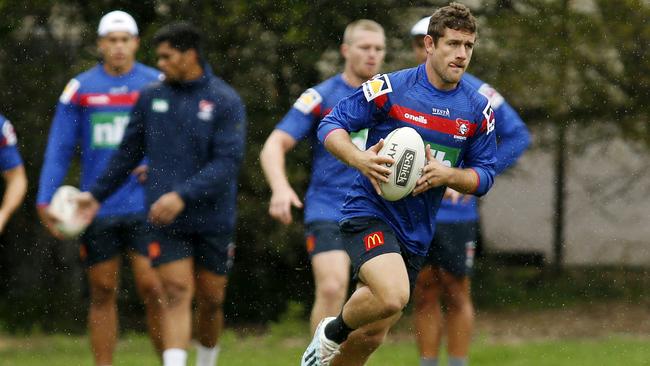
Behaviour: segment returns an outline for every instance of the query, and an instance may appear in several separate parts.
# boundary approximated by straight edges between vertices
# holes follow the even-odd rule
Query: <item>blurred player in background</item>
[[[443,318],[440,300],[442,296],[446,309],[446,325],[448,360],[448,366],[460,366],[467,365],[469,348],[473,326],[474,314],[470,291],[470,280],[479,230],[479,216],[476,196],[460,194],[451,188],[447,188],[436,218],[436,231],[425,263],[418,277],[414,293],[416,337],[421,359],[420,366],[437,366],[443,326]],[[499,174],[515,163],[530,143],[529,133],[524,123],[516,112],[494,88],[466,72],[461,80],[488,98],[494,111],[498,144],[495,172]],[[424,39],[428,33],[430,17],[426,17],[417,22],[411,30],[413,50],[418,63],[425,63],[427,55]],[[450,161],[445,151],[441,150],[434,155],[442,163]]]
[[[345,61],[342,72],[304,92],[268,138],[260,155],[261,164],[272,191],[269,214],[285,225],[292,222],[291,206],[302,208],[302,203],[289,183],[285,169],[285,155],[301,140],[307,138],[312,147],[313,156],[311,180],[305,199],[306,248],[311,260],[315,286],[315,299],[310,318],[310,324],[312,333],[321,319],[338,314],[347,296],[350,271],[350,260],[344,248],[338,222],[341,217],[341,209],[346,195],[358,172],[342,163],[328,152],[318,139],[316,133],[319,122],[329,113],[339,100],[353,93],[364,82],[379,72],[385,56],[385,38],[383,26],[371,20],[362,19],[350,23],[345,29],[340,51]],[[363,364],[368,355],[365,349],[376,347],[385,334],[383,329],[354,333],[346,345],[349,355],[346,365]],[[365,150],[367,129],[350,134],[359,149]]]
[[[425,40],[426,62],[418,67],[376,76],[351,95],[341,100],[319,125],[318,137],[332,154],[361,172],[349,190],[342,211],[340,226],[346,251],[351,259],[358,286],[337,317],[328,317],[322,320],[302,358],[302,366],[327,366],[334,360],[348,360],[347,349],[342,346],[353,332],[378,323],[388,328],[399,318],[410,297],[411,290],[434,235],[435,215],[447,185],[461,192],[484,195],[493,183],[496,146],[494,119],[488,100],[460,80],[471,59],[477,31],[476,21],[466,6],[454,3],[436,10]],[[389,156],[378,156],[385,137],[394,129],[407,126],[416,129],[426,144],[427,162],[412,194],[398,201],[385,201],[380,194],[379,181],[387,182],[390,171],[384,164],[396,164]],[[351,141],[349,132],[368,128],[368,150],[360,150]],[[448,165],[433,158],[438,151],[451,151],[455,157]]]
[[[48,206],[55,191],[63,182],[76,149],[81,148],[81,190],[89,189],[107,165],[121,141],[129,121],[129,113],[143,87],[158,80],[160,72],[136,62],[135,57],[139,45],[138,30],[135,20],[126,12],[114,11],[105,15],[99,23],[97,44],[103,60],[98,65],[70,80],[60,97],[50,131],[44,162],[41,172],[37,203],[38,212],[42,222],[54,237],[64,238],[56,227],[56,219],[48,213]],[[88,322],[92,349],[96,365],[111,365],[118,333],[117,302],[121,254],[126,251],[132,267],[137,290],[145,305],[150,336],[158,353],[162,351],[160,328],[162,285],[147,256],[147,242],[145,238],[145,224],[144,191],[136,176],[131,176],[105,202],[96,218],[81,237],[80,257],[87,270],[90,287],[90,304]]]
[[[92,217],[101,203],[106,201],[145,156],[149,159],[148,177],[145,185],[150,235],[149,254],[162,280],[164,291],[163,337],[164,343],[163,366],[184,366],[187,361],[187,350],[191,336],[191,305],[195,288],[198,317],[198,366],[215,366],[219,351],[218,340],[223,327],[223,306],[228,275],[233,263],[238,177],[245,147],[246,119],[244,106],[236,91],[213,73],[203,57],[200,32],[187,23],[174,23],[160,29],[153,38],[159,67],[165,75],[165,80],[144,90],[133,109],[123,142],[103,174],[89,191],[79,195],[80,210],[83,216]]]
[[[27,189],[27,179],[23,163],[17,147],[17,139],[14,128],[12,125],[4,116],[0,115],[0,169],[5,185],[5,189],[0,206],[0,234],[3,233],[8,222],[12,215],[21,204],[25,196]]]
[[[357,171],[345,165],[329,153],[317,139],[316,130],[321,119],[329,113],[339,100],[351,94],[364,82],[378,73],[385,55],[385,40],[383,27],[374,21],[362,19],[352,22],[346,27],[340,51],[345,61],[343,72],[305,91],[269,136],[260,154],[261,164],[272,192],[268,213],[275,219],[286,225],[292,222],[291,206],[302,208],[302,203],[288,181],[285,169],[285,156],[301,139],[307,139],[312,146],[313,158],[311,180],[305,199],[306,248],[311,260],[315,286],[315,299],[310,320],[312,333],[321,318],[338,314],[347,295],[350,262],[342,243],[338,223],[341,216],[340,210],[348,190],[357,175]],[[365,149],[365,136],[364,131],[353,135],[353,139],[360,149]]]

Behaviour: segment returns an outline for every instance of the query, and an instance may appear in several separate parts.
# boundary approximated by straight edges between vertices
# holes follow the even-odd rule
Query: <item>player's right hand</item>
[[[90,192],[82,192],[76,196],[77,206],[77,213],[84,224],[88,225],[92,222],[100,207],[99,203]]]
[[[49,213],[47,205],[42,205],[37,207],[37,212],[39,217],[42,224],[55,239],[64,240],[64,236],[57,228],[58,220],[53,216]]]
[[[388,177],[392,171],[384,164],[394,164],[395,160],[387,156],[379,156],[378,153],[384,145],[384,141],[382,138],[378,143],[364,151],[359,151],[356,158],[354,160],[353,166],[369,179],[376,191],[378,195],[381,195],[380,182],[387,182],[389,181]]]
[[[293,222],[292,221],[291,206],[302,209],[303,205],[295,192],[290,186],[286,188],[273,191],[269,207],[269,215],[283,224],[287,225]]]

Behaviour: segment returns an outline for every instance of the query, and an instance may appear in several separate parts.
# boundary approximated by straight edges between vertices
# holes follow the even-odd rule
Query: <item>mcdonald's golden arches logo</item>
[[[364,237],[364,242],[366,251],[368,251],[376,247],[384,244],[384,235],[382,231],[379,231],[371,233]]]

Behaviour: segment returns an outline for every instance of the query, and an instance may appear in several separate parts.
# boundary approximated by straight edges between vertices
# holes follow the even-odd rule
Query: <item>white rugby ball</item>
[[[80,192],[76,187],[65,185],[60,187],[56,190],[48,207],[48,211],[52,216],[58,220],[57,228],[66,238],[70,239],[78,237],[86,228],[86,226],[77,214],[77,203],[75,199]]]
[[[410,127],[403,127],[393,130],[384,140],[384,145],[377,155],[382,156],[390,156],[395,162],[393,165],[385,164],[391,171],[388,183],[380,182],[380,186],[383,198],[389,201],[395,201],[403,198],[412,192],[420,176],[425,163],[425,148],[423,140],[417,131]]]

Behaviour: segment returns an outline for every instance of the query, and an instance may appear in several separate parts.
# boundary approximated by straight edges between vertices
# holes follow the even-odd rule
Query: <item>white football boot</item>
[[[313,339],[302,356],[301,366],[329,366],[334,357],[340,353],[339,349],[340,345],[333,341],[326,338],[324,331],[326,325],[336,318],[334,317],[325,317],[319,324],[315,331]]]

